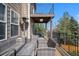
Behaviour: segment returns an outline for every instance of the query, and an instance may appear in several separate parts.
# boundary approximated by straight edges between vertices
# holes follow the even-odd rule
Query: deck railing
[[[61,47],[68,53],[73,56],[77,56],[75,55],[79,56],[79,35],[74,35],[76,34],[72,35],[68,35],[65,33],[60,33],[56,32],[53,34],[55,39],[59,45],[59,47]]]

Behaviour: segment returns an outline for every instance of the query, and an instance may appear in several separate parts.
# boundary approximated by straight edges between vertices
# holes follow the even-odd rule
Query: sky
[[[58,23],[59,19],[62,17],[64,12],[68,12],[71,17],[72,15],[75,19],[76,20],[79,22],[79,3],[55,3],[54,6],[54,12],[55,16],[52,20],[52,25],[54,29]],[[37,11],[36,9],[36,13],[43,13],[47,14],[51,8],[53,4],[51,3],[37,3],[36,5]],[[49,22],[48,24],[48,30],[50,27]]]

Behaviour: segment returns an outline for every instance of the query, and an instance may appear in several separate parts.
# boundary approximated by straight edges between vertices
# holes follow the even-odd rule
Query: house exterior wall
[[[36,7],[35,3],[31,3],[30,6],[30,15],[35,13]],[[30,34],[32,40],[33,37],[33,24],[34,24],[31,18],[30,19],[30,28],[31,36]]]
[[[10,13],[11,9],[15,11],[19,14],[19,23],[20,21],[22,16],[21,13],[22,4],[17,3],[19,4],[15,3],[9,4],[11,3],[5,5],[7,5],[7,38],[11,38],[11,28],[10,23],[11,19],[10,18],[11,14]],[[20,32],[18,34],[18,36],[20,36]],[[19,31],[20,31],[20,26],[19,27]]]
[[[6,12],[7,12],[6,18],[7,16],[7,32],[6,36],[7,34],[7,39],[5,40],[0,41],[0,53],[6,50],[12,46],[16,43],[17,43],[16,40],[20,37],[24,39],[22,40],[25,40],[23,36],[25,35],[23,35],[25,31],[21,31],[20,22],[23,22],[22,17],[28,17],[28,4],[16,3],[5,3],[5,5],[7,8]],[[13,10],[19,14],[19,20],[18,31],[18,35],[13,37],[11,37],[11,13],[10,15],[11,10]]]

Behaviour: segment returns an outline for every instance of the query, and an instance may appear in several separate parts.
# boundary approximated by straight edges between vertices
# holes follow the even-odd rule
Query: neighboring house
[[[18,38],[21,38],[24,44],[25,42],[25,36],[27,40],[28,38],[28,34],[27,36],[28,31],[27,27],[28,29],[28,21],[25,21],[28,19],[29,21],[28,10],[28,5],[30,4],[25,3],[27,4],[23,3],[0,3],[0,54],[4,52],[5,51],[6,53],[7,50],[18,42],[18,40],[17,42]]]

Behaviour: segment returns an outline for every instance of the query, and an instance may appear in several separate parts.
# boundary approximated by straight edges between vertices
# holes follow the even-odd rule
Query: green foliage
[[[74,38],[76,35],[79,35],[78,30],[79,29],[78,27],[78,24],[77,21],[74,19],[75,18],[70,16],[68,13],[68,12],[65,12],[62,18],[61,17],[58,26],[57,26],[58,30],[60,33],[63,33],[60,35],[60,38],[62,38],[64,40],[65,38],[64,37],[64,35],[67,36],[68,41],[70,39],[71,42],[71,39],[74,39]],[[63,34],[63,35],[62,35]]]
[[[64,33],[66,33],[70,35],[76,33],[78,29],[78,23],[77,22],[73,17],[69,16],[68,12],[65,12],[62,18],[61,17],[61,21],[59,23],[59,32]]]
[[[44,24],[36,23],[36,25],[35,23],[33,27],[34,27],[35,34],[39,34],[43,36],[44,36],[45,31]]]

